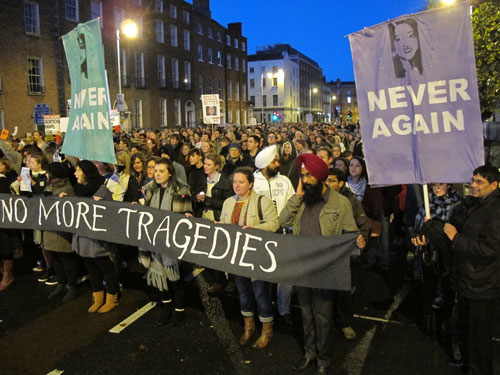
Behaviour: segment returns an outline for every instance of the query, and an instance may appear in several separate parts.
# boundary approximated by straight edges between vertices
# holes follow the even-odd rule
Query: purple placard
[[[441,182],[455,183],[469,181],[474,168],[484,163],[484,156],[482,130],[471,23],[468,0],[456,4],[400,17],[349,35],[353,58],[362,136],[370,185],[382,185]]]

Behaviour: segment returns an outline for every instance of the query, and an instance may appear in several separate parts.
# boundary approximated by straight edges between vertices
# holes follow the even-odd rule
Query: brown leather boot
[[[13,271],[14,261],[12,260],[4,260],[3,263],[3,277],[1,282],[0,283],[0,291],[2,291],[6,289],[13,283],[15,279]]]
[[[93,305],[89,308],[88,312],[90,313],[94,313],[98,311],[101,306],[103,306],[104,302],[104,291],[101,291],[97,292],[93,292]]]
[[[273,335],[273,322],[264,322],[262,325],[262,331],[261,335],[258,340],[254,343],[252,347],[255,349],[262,349],[266,347],[270,341]]]
[[[106,313],[112,310],[116,307],[118,306],[118,294],[111,294],[107,293],[106,296],[106,302],[102,307],[98,309],[97,313]]]
[[[240,345],[244,345],[248,344],[249,341],[255,331],[255,322],[253,317],[244,317],[244,332],[239,341]]]

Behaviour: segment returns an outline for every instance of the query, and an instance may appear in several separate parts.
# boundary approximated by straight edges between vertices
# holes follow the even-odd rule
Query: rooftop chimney
[[[193,9],[198,13],[208,18],[211,18],[210,5],[210,1],[208,0],[193,0]]]

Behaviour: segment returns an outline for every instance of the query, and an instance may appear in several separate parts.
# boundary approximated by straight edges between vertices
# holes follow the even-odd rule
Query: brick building
[[[102,16],[102,35],[110,93],[113,102],[118,90],[116,31],[124,19],[132,18],[139,26],[139,34],[135,39],[120,38],[120,50],[122,90],[128,109],[123,125],[127,128],[152,128],[199,125],[202,121],[202,113],[200,95],[214,93],[220,95],[222,112],[227,123],[247,124],[247,40],[242,34],[241,23],[232,23],[226,28],[212,19],[208,0],[193,0],[193,5],[181,0],[5,0],[0,3],[0,80],[0,127],[11,130],[18,125],[20,135],[35,130],[35,107],[44,105],[50,113],[67,116],[67,101],[70,97],[71,90],[66,59],[60,37],[80,23]]]

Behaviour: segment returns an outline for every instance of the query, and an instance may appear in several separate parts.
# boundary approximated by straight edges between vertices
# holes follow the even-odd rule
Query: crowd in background
[[[117,164],[74,159],[61,153],[61,144],[47,141],[40,130],[20,139],[0,140],[0,193],[30,196],[74,196],[128,202],[206,219],[291,235],[292,227],[280,225],[279,216],[292,196],[302,190],[300,154],[316,154],[326,165],[329,171],[324,183],[348,199],[358,229],[366,245],[359,256],[352,256],[353,272],[391,272],[396,259],[409,258],[407,277],[422,286],[420,319],[425,332],[442,334],[445,349],[453,361],[454,325],[452,319],[455,294],[450,277],[450,260],[447,252],[439,251],[439,245],[423,241],[421,236],[426,226],[421,188],[415,185],[376,187],[370,185],[363,153],[363,145],[357,125],[303,124],[269,124],[257,126],[171,128],[113,133]],[[0,249],[2,278],[0,291],[14,286],[14,262],[28,246],[40,249],[40,259],[33,269],[38,272],[38,281],[53,286],[47,298],[60,298],[67,303],[78,295],[83,266],[93,294],[93,302],[88,311],[103,313],[116,308],[122,292],[121,272],[137,259],[144,266],[148,293],[161,305],[159,322],[178,324],[185,318],[185,292],[183,276],[197,268],[146,248],[135,248],[62,232],[0,229]],[[294,324],[289,306],[295,286],[280,284],[276,286],[215,270],[206,269],[202,272],[209,285],[209,293],[238,293],[246,330],[240,340],[241,345],[248,343],[255,330],[254,311],[258,312],[263,331],[253,347],[265,348],[272,338],[273,308],[272,300],[276,298],[279,318],[288,324]],[[463,187],[437,182],[430,189],[431,216],[447,221],[463,194]],[[347,340],[355,339],[351,292],[339,292],[329,295],[335,305],[335,321]],[[21,167],[29,168],[30,186],[20,177]]]

